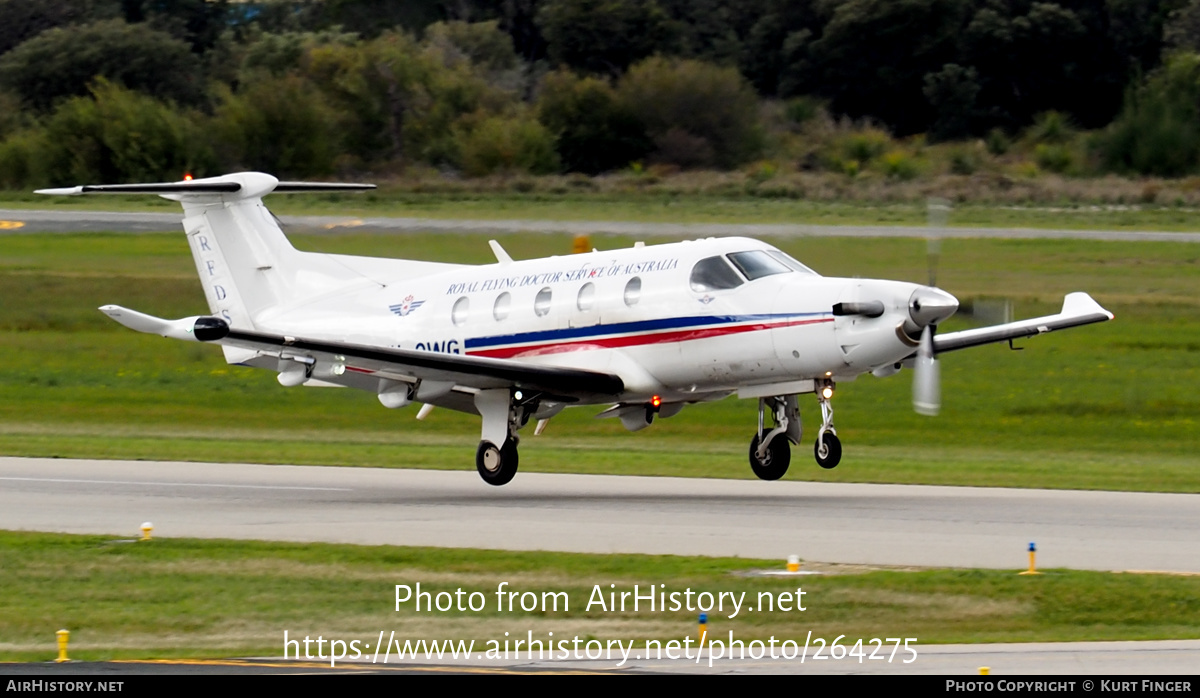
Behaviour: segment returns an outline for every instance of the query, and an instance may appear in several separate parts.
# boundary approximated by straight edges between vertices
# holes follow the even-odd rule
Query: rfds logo
[[[402,303],[389,306],[389,309],[398,316],[403,317],[408,315],[416,310],[423,305],[425,301],[421,300],[414,300],[414,295],[409,295],[403,299]]]

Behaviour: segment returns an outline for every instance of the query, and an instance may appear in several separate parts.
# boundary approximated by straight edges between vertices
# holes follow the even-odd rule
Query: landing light
[[[827,386],[822,389],[822,396],[826,399],[830,399],[834,392],[832,387]]]

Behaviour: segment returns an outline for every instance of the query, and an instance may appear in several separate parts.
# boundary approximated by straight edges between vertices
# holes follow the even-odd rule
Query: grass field
[[[798,198],[772,198],[691,193],[617,192],[524,193],[509,191],[416,192],[385,188],[379,192],[362,195],[294,195],[275,197],[269,202],[272,210],[281,215],[387,216],[470,219],[630,221],[674,223],[732,223],[926,226],[927,210],[923,195],[915,201],[829,201]],[[1147,204],[1030,203],[1008,204],[967,201],[955,204],[947,221],[950,226],[1104,230],[1196,231],[1197,208],[1193,205]],[[26,192],[0,192],[0,208],[25,209],[155,211],[176,213],[178,204],[157,198],[112,196],[98,197],[45,197]]]
[[[824,472],[809,461],[806,442],[786,477],[821,480],[1200,492],[1199,367],[1200,247],[1184,244],[1057,241],[949,240],[943,246],[939,284],[981,310],[988,300],[1009,299],[1018,317],[1054,312],[1066,292],[1086,289],[1118,316],[1116,321],[1020,342],[1021,353],[998,344],[943,357],[944,411],[933,420],[912,414],[908,373],[882,380],[867,376],[839,387],[836,419],[847,454],[838,469]],[[176,342],[123,330],[94,309],[111,302],[172,318],[206,311],[182,234],[0,236],[0,435],[0,454],[38,456],[241,461],[470,469],[478,434],[477,418],[437,409],[425,422],[413,421],[414,409],[386,411],[371,395],[347,390],[283,389],[268,372],[226,366],[216,348]],[[616,420],[594,420],[595,409],[568,410],[552,422],[545,435],[522,442],[522,470],[751,478],[744,454],[754,422],[754,402],[730,399],[688,409],[637,434],[626,434]],[[921,280],[925,274],[924,245],[920,240],[779,240],[782,247],[826,274]],[[472,235],[349,235],[296,238],[300,248],[481,263],[490,259],[485,237]],[[569,236],[511,236],[501,240],[517,258],[570,250]],[[814,399],[804,399],[801,408],[806,425],[819,423]],[[593,239],[602,249],[630,243],[616,236]],[[963,311],[946,329],[965,327],[977,319]]]
[[[0,659],[40,661],[54,657],[54,631],[70,628],[73,659],[141,658],[199,656],[280,656],[284,634],[375,643],[380,630],[404,640],[475,640],[481,652],[488,641],[509,638],[564,639],[677,640],[696,635],[696,610],[615,610],[592,604],[595,584],[605,593],[664,583],[666,592],[746,593],[742,611],[709,611],[709,637],[804,642],[807,633],[850,647],[858,640],[894,637],[916,637],[916,648],[929,643],[1177,639],[1200,638],[1200,577],[1045,570],[1042,576],[1026,577],[1011,571],[945,570],[885,570],[825,565],[823,575],[788,579],[746,576],[750,570],[779,567],[779,562],[730,558],[542,553],[162,539],[143,543],[121,542],[104,537],[0,532]],[[396,610],[395,584],[419,584],[423,592],[481,592],[480,611],[416,612],[411,602]],[[510,592],[567,593],[557,609],[497,611],[495,591],[502,581]],[[805,611],[750,611],[766,594],[794,593],[800,587]]]

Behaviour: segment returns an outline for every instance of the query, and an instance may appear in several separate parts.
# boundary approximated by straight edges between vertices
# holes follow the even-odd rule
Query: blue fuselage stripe
[[[774,321],[795,318],[824,316],[830,313],[761,314],[732,316],[703,316],[681,317],[588,326],[465,339],[465,349],[472,350],[513,344],[536,343],[604,337],[621,334],[700,327],[748,322]]]

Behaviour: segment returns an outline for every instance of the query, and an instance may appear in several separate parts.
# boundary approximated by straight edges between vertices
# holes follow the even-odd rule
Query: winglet
[[[1100,306],[1090,295],[1085,292],[1073,292],[1066,295],[1064,299],[1062,311],[1062,315],[1080,316],[1098,313],[1106,315],[1110,321],[1115,317],[1112,313]]]

